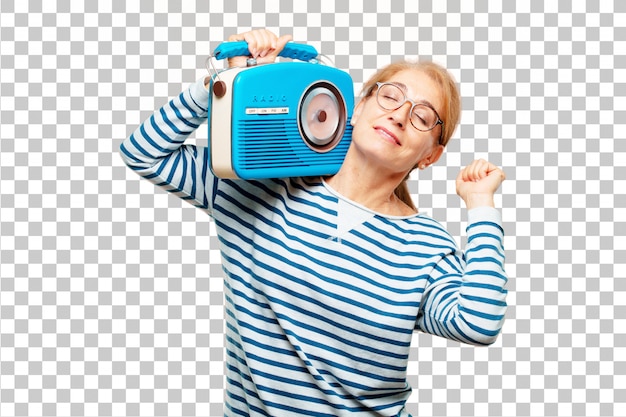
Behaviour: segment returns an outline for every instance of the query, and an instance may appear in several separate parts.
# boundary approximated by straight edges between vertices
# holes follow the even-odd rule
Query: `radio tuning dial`
[[[337,88],[333,85],[327,82],[319,82],[309,87],[304,94],[300,102],[298,122],[301,135],[306,144],[312,149],[318,152],[327,152],[334,148],[343,136],[347,118],[346,111],[346,106],[343,97]]]

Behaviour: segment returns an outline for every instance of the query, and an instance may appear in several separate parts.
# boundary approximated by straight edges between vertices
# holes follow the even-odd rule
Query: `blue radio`
[[[292,61],[257,65],[249,59],[247,67],[230,68],[213,74],[210,86],[209,146],[210,152],[210,168],[216,176],[223,178],[257,179],[302,176],[329,175],[336,173],[342,164],[351,140],[352,129],[350,122],[354,105],[353,81],[348,73],[321,63],[313,46],[289,42],[279,56],[296,59]],[[247,42],[222,42],[210,58],[222,59],[249,55]]]

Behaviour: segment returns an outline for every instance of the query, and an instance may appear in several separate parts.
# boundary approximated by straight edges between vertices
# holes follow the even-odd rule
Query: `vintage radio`
[[[210,84],[209,115],[209,133],[210,167],[216,176],[223,178],[257,179],[301,176],[330,175],[338,172],[350,144],[352,129],[350,121],[354,105],[354,89],[352,79],[348,73],[323,63],[314,47],[308,45],[289,42],[280,55],[294,60],[257,65],[249,58],[247,67],[230,68],[219,72],[213,70]],[[249,55],[247,42],[226,42],[219,45],[210,58],[222,59]]]

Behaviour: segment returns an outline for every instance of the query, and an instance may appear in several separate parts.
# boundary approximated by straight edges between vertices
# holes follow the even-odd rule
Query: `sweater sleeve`
[[[208,148],[183,144],[187,137],[208,120],[209,93],[205,86],[205,79],[202,78],[158,110],[138,127],[120,146],[120,153],[124,162],[140,176],[197,207],[210,212],[211,196],[215,181],[208,166]]]
[[[482,207],[468,211],[467,242],[464,254],[457,250],[444,257],[435,268],[437,276],[430,279],[422,300],[422,312],[418,318],[417,327],[423,331],[461,342],[478,345],[487,345],[495,342],[503,325],[507,308],[506,299],[507,291],[505,287],[507,278],[504,267],[503,229],[501,225],[501,213],[494,208]]]

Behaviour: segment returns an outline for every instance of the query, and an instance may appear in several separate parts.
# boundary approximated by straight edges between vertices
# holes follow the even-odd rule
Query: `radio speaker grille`
[[[248,170],[274,168],[300,167],[305,166],[311,167],[342,163],[350,142],[352,127],[348,122],[343,137],[334,149],[324,153],[318,153],[311,150],[305,143],[300,133],[295,119],[267,120],[246,120],[240,122],[235,136],[239,142],[234,148],[237,155],[232,156],[239,161],[240,167]]]

